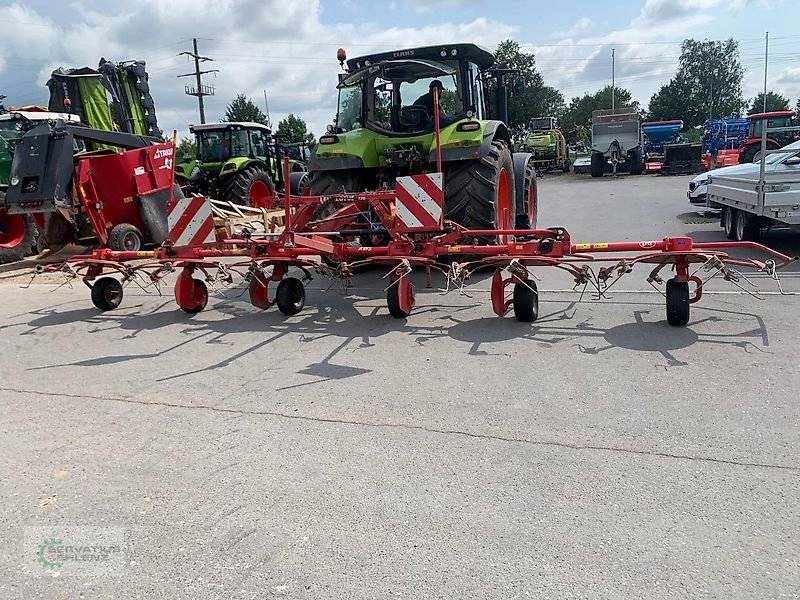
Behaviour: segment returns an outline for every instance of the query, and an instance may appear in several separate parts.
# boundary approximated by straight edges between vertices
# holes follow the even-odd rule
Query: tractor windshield
[[[757,119],[751,120],[749,137],[754,138],[762,137],[763,131],[764,123],[768,123],[767,128],[788,127],[792,125],[792,118],[787,116],[788,117],[779,117],[767,119]]]
[[[366,126],[379,131],[413,134],[432,131],[434,123],[434,90],[438,90],[439,114],[442,126],[452,123],[465,113],[465,102],[461,93],[459,61],[398,60],[372,65],[343,78],[339,86],[339,104],[337,126],[339,133]]]
[[[359,83],[349,87],[340,87],[339,92],[339,101],[337,115],[337,131],[341,132],[345,132],[360,128],[363,122],[362,113],[362,89]]]
[[[197,131],[197,145],[201,162],[223,162],[234,157],[247,157],[251,155],[248,134],[246,130],[239,130],[222,129],[218,130]]]

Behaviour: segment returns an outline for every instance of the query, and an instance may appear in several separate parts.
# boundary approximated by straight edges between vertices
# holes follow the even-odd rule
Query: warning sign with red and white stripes
[[[173,246],[193,246],[216,242],[213,217],[210,202],[206,197],[200,196],[187,198],[177,198],[168,203],[168,212],[167,219],[169,230],[169,237]]]
[[[444,198],[442,172],[398,177],[396,181],[395,198],[396,217],[400,222],[402,230],[440,230],[443,225],[443,206]]]

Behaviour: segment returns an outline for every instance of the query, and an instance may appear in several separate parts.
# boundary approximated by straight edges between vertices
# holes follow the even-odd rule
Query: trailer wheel
[[[685,326],[689,321],[690,315],[689,286],[688,282],[679,282],[674,278],[667,281],[666,290],[666,314],[668,323],[673,326]]]
[[[209,296],[206,284],[199,279],[193,278],[193,299],[194,301],[191,306],[179,306],[183,311],[189,314],[196,314],[202,311],[206,308]]]
[[[733,220],[733,239],[736,241],[756,241],[760,236],[760,227],[756,224],[756,220],[743,210],[736,210]]]
[[[91,300],[95,307],[102,311],[109,311],[117,308],[120,304],[123,298],[123,287],[120,281],[112,277],[105,276],[98,279],[94,282],[91,288]]]
[[[303,309],[305,302],[305,287],[300,279],[293,277],[288,277],[281,280],[277,286],[275,303],[282,314],[289,316],[296,315]]]
[[[594,151],[591,154],[590,173],[591,177],[596,178],[602,177],[604,172],[605,166],[605,157],[603,153]]]
[[[534,322],[538,317],[539,312],[538,301],[538,290],[535,281],[528,280],[523,283],[516,283],[513,290],[513,308],[515,317],[518,321],[525,322]]]
[[[482,159],[461,161],[449,163],[445,170],[445,218],[471,229],[506,229],[516,224],[516,197],[513,157],[507,144],[496,138],[492,143],[489,152]],[[494,244],[494,239],[486,240]]]
[[[141,231],[133,225],[128,223],[121,223],[112,228],[108,236],[108,246],[111,250],[118,251],[128,251],[135,252],[141,250],[143,243],[143,236]]]
[[[721,214],[722,227],[728,240],[734,240],[734,220],[736,211],[737,210],[727,206],[723,206]]]
[[[644,171],[644,165],[643,161],[642,152],[640,148],[632,150],[629,154],[630,166],[630,171],[629,171],[631,175],[641,175]]]

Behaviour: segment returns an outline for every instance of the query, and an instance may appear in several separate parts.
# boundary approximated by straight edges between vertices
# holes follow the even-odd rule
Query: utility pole
[[[267,126],[271,128],[272,127],[268,102],[266,89],[263,90],[263,91],[265,103],[265,107],[266,113],[265,112],[267,122]]]
[[[612,49],[612,75],[611,98],[611,106],[612,112],[615,108],[615,49]]]
[[[192,76],[196,78],[196,86],[185,85],[185,95],[196,96],[198,100],[200,119],[201,124],[205,124],[205,117],[204,96],[214,96],[215,90],[213,86],[204,85],[202,82],[202,75],[210,73],[215,73],[220,72],[216,69],[200,71],[200,62],[214,61],[211,58],[199,55],[198,48],[197,39],[193,37],[193,52],[180,52],[178,56],[185,55],[193,58],[195,65],[195,72],[179,75],[178,78]]]

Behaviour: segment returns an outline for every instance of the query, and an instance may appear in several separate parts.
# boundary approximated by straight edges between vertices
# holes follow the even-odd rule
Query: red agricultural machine
[[[741,144],[739,148],[739,163],[742,164],[755,162],[761,151],[763,130],[765,126],[769,129],[783,127],[791,127],[796,114],[790,110],[779,111],[753,114],[748,116],[748,130],[747,137]],[[767,150],[774,150],[779,149],[795,140],[795,132],[780,132],[767,136]]]
[[[31,215],[42,232],[49,247],[54,248],[73,242],[97,244],[116,250],[138,251],[146,245],[156,246],[167,240],[167,227],[163,212],[167,197],[164,188],[174,181],[174,147],[172,143],[161,143],[155,138],[88,128],[58,121],[42,123],[27,131],[17,142],[3,208],[10,223],[23,223],[24,216]],[[0,235],[0,245],[16,245],[21,232],[12,226]],[[104,150],[74,153],[79,141],[102,145]]]

